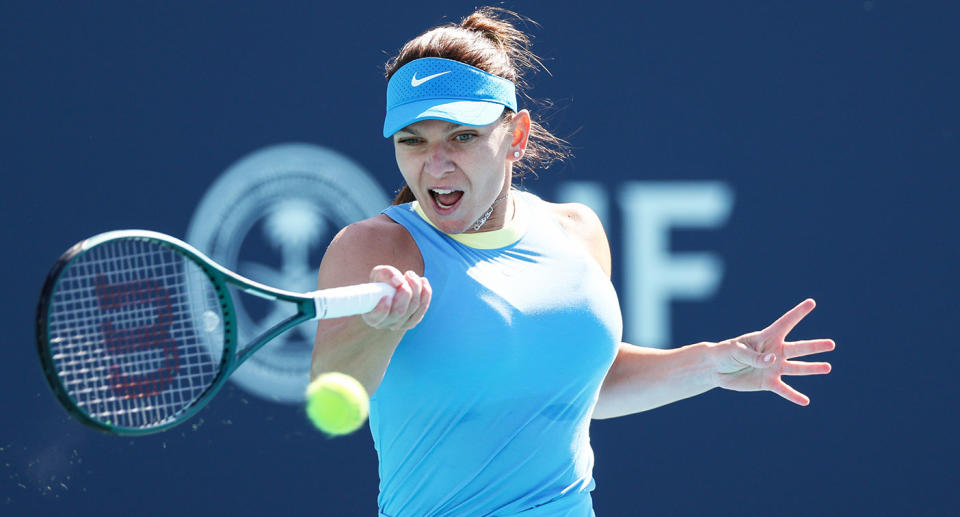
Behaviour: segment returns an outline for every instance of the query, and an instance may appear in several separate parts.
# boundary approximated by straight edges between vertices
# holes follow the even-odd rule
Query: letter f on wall
[[[671,345],[670,326],[671,318],[670,303],[672,299],[697,300],[708,298],[716,292],[723,274],[723,263],[717,256],[706,252],[669,254],[669,236],[671,228],[711,228],[722,226],[729,217],[733,202],[733,193],[724,182],[629,182],[621,185],[618,197],[623,216],[623,248],[626,261],[624,283],[627,306],[624,314],[630,336],[628,340],[641,346],[664,347]]]

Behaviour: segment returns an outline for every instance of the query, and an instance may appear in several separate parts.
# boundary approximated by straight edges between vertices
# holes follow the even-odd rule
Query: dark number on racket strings
[[[383,283],[370,283],[304,293],[284,291],[249,280],[217,264],[186,243],[164,234],[141,230],[122,230],[97,235],[76,244],[61,256],[46,278],[38,306],[36,328],[38,352],[45,376],[56,397],[72,416],[95,429],[117,434],[132,435],[160,432],[186,420],[204,406],[241,363],[274,337],[307,320],[333,318],[366,313],[373,309],[382,297],[392,294],[395,288]],[[234,305],[228,285],[233,285],[250,294],[295,306],[296,313],[263,332],[239,349]]]

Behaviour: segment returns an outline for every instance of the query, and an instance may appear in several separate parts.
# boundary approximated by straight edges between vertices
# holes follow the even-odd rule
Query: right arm
[[[311,364],[311,380],[323,373],[334,371],[345,373],[357,379],[372,396],[381,382],[394,350],[406,331],[415,326],[422,318],[429,305],[432,290],[427,279],[423,277],[423,262],[418,248],[407,231],[383,214],[351,225],[341,230],[328,247],[318,272],[318,288],[322,289],[371,282],[385,282],[397,288],[393,296],[383,298],[373,311],[364,315],[324,320],[319,320]]]

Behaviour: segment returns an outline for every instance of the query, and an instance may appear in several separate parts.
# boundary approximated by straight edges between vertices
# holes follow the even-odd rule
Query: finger
[[[819,375],[829,373],[832,369],[831,364],[826,362],[812,362],[786,361],[783,364],[781,374],[786,375]]]
[[[428,309],[432,295],[432,288],[426,278],[422,278],[422,290],[418,308],[411,316],[408,321],[406,326],[408,329],[416,326],[423,318],[427,309]]]
[[[767,330],[774,333],[781,340],[786,337],[795,326],[807,315],[815,308],[816,304],[814,300],[808,298],[786,313],[768,327]]]
[[[738,362],[750,367],[759,368],[766,368],[775,363],[776,355],[772,353],[764,353],[755,351],[741,342],[736,342],[732,351],[733,358]]]
[[[770,388],[770,390],[789,401],[802,406],[807,406],[811,400],[807,397],[793,388],[781,380],[777,380]]]
[[[406,328],[410,318],[419,308],[419,303],[422,292],[422,280],[417,274],[411,271],[407,271],[404,276],[405,285],[410,288],[410,296],[407,305],[403,312],[396,311],[395,316],[395,321],[392,330],[400,330]]]
[[[785,343],[783,348],[785,357],[787,359],[820,353],[834,350],[836,346],[834,341],[830,339],[818,339],[816,340],[805,340]]]
[[[419,306],[419,301],[422,291],[423,279],[413,271],[407,271],[405,274],[405,280],[411,288],[411,301],[409,309],[408,307],[408,312],[412,314]]]
[[[398,286],[393,298],[393,305],[391,309],[390,316],[394,323],[397,321],[405,321],[408,315],[407,312],[412,298],[413,290],[406,277],[401,277],[401,284]]]

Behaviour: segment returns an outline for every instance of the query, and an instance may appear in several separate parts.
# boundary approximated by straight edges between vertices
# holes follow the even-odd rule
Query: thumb
[[[775,353],[765,353],[755,351],[741,342],[734,342],[735,347],[732,354],[734,359],[743,364],[756,368],[768,368],[774,364],[776,357]]]

